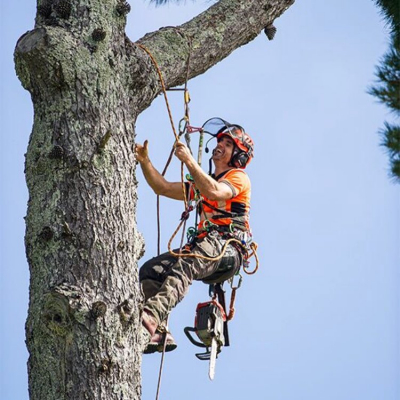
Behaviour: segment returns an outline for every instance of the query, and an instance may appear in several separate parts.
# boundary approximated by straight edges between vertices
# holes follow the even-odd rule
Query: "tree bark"
[[[29,354],[29,388],[31,400],[90,399],[141,399],[140,373],[142,345],[140,325],[141,300],[136,263],[144,251],[144,243],[136,225],[137,182],[135,176],[136,163],[133,150],[136,118],[161,91],[159,79],[149,55],[125,36],[127,5],[119,0],[40,0],[34,29],[19,38],[15,52],[16,71],[24,87],[31,93],[34,110],[34,122],[26,156],[26,178],[30,196],[26,221],[26,250],[30,271],[30,300],[26,331]],[[167,88],[185,82],[188,55],[190,51],[189,78],[202,74],[237,48],[255,38],[265,26],[270,24],[292,4],[294,0],[221,0],[199,16],[179,27],[168,27],[146,35],[139,42],[152,52],[162,72]]]

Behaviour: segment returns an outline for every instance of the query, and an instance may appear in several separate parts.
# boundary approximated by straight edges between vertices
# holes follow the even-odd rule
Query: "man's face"
[[[213,151],[213,156],[212,158],[214,162],[219,162],[228,165],[231,159],[235,146],[234,141],[228,136],[223,135],[220,139],[219,139],[216,147]]]

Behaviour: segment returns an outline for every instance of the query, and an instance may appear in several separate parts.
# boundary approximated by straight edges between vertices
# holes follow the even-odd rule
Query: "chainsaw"
[[[217,356],[221,352],[221,348],[225,345],[229,345],[229,340],[227,336],[226,322],[227,320],[225,311],[219,302],[214,299],[210,301],[198,304],[196,309],[195,326],[184,328],[184,331],[191,343],[199,347],[206,348],[205,353],[197,353],[196,357],[201,360],[209,360],[209,378],[213,381],[215,374],[215,368]],[[194,331],[200,341],[196,340],[192,335]]]

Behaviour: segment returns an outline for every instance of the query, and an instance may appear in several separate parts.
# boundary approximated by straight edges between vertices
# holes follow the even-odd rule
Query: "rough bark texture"
[[[26,157],[26,178],[30,196],[26,221],[26,251],[31,273],[29,314],[26,326],[26,334],[29,353],[29,387],[31,400],[92,399],[140,399],[141,334],[140,327],[141,296],[138,283],[137,262],[143,253],[144,243],[137,229],[135,217],[137,197],[133,148],[135,135],[134,126],[137,117],[160,92],[161,86],[149,56],[124,35],[128,6],[119,0],[40,0],[38,6],[35,28],[20,38],[15,51],[16,71],[23,85],[31,94],[34,107],[34,123]],[[294,0],[222,0],[191,21],[179,27],[169,27],[147,35],[139,42],[151,50],[161,69],[168,88],[184,82],[189,48],[191,52],[190,77],[199,75],[230,54],[233,50],[255,38],[265,26],[271,23],[292,4]]]

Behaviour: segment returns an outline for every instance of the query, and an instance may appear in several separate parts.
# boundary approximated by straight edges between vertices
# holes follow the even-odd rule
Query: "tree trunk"
[[[31,400],[90,399],[140,399],[141,334],[140,325],[141,298],[138,281],[137,262],[144,250],[144,243],[136,225],[137,182],[135,177],[134,130],[136,118],[161,91],[158,75],[148,54],[129,40],[124,33],[128,8],[126,3],[115,0],[42,0],[38,4],[35,28],[21,37],[15,51],[16,71],[23,85],[31,94],[34,108],[34,123],[26,157],[26,178],[30,196],[26,221],[26,251],[31,273],[29,312],[26,327],[27,344],[29,352],[29,388]],[[294,0],[222,0],[191,21],[177,28],[169,27],[147,35],[139,42],[151,51],[160,67],[167,87],[182,84],[186,77],[186,62],[190,51],[190,78],[201,74],[240,46],[255,38],[264,27],[272,22],[292,4]]]

